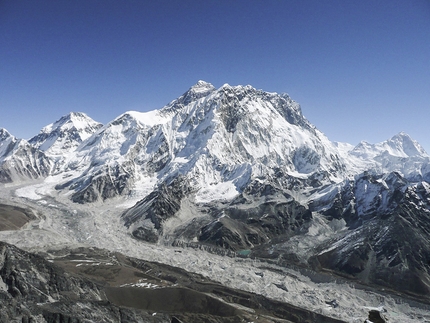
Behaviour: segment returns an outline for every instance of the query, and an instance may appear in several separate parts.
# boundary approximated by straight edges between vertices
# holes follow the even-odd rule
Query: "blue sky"
[[[424,0],[260,0],[180,0],[140,0],[75,0],[71,1],[45,0],[0,0],[0,125],[19,138],[31,138],[44,126],[72,111],[84,112],[97,121],[106,123],[127,110],[145,111],[160,108],[183,93],[201,78],[219,87],[226,83],[247,85],[272,92],[286,92],[302,106],[303,114],[332,140],[357,144],[361,139],[376,143],[387,139],[401,131],[407,132],[430,152],[429,124],[430,120],[430,0]]]

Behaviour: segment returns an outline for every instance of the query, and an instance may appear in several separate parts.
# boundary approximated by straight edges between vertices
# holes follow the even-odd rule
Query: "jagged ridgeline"
[[[148,112],[129,111],[103,126],[82,113],[73,113],[42,129],[40,133],[28,141],[17,139],[4,130],[0,131],[0,181],[11,183],[29,183],[47,178],[45,188],[51,195],[68,198],[77,203],[93,205],[114,199],[136,203],[118,211],[131,236],[147,242],[199,246],[218,252],[228,251],[238,255],[273,259],[282,264],[295,264],[333,272],[370,284],[374,283],[414,295],[430,295],[429,267],[430,261],[429,224],[430,204],[430,169],[429,156],[417,142],[402,132],[379,144],[362,142],[355,147],[349,144],[332,142],[303,116],[300,106],[287,95],[262,91],[249,86],[224,85],[217,89],[209,83],[200,81],[185,93],[161,109]]]

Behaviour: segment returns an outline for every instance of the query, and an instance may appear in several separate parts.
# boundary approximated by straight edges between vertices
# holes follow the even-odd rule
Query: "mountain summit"
[[[78,112],[72,112],[62,117],[57,121],[44,127],[39,134],[29,140],[30,143],[35,147],[51,155],[62,156],[74,150],[83,141],[95,133],[102,125],[89,117],[86,114]]]
[[[411,138],[409,135],[404,132],[400,132],[400,133],[394,136],[386,142],[387,148],[391,155],[396,155],[400,157],[429,157],[429,156],[419,143]]]
[[[429,156],[418,142],[414,140],[407,134],[403,132],[401,132],[389,139],[383,142],[375,144],[370,144],[364,141],[358,144],[351,152],[354,155],[365,158],[375,158],[381,155],[389,155],[393,157],[407,158],[408,157],[420,157],[425,158],[429,157]]]

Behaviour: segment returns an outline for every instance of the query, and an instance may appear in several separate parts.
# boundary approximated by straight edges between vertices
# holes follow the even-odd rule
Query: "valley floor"
[[[390,322],[430,322],[430,307],[401,297],[373,291],[363,288],[355,288],[353,284],[333,277],[325,282],[318,281],[296,270],[277,266],[263,261],[243,258],[218,256],[198,249],[173,247],[160,244],[149,244],[132,238],[127,232],[119,216],[122,209],[115,200],[101,204],[82,205],[73,203],[66,199],[55,196],[43,197],[20,191],[18,187],[2,187],[0,189],[0,203],[29,210],[34,214],[34,219],[25,224],[18,230],[12,226],[5,227],[5,231],[0,231],[0,240],[14,245],[27,251],[43,254],[49,257],[62,250],[84,247],[94,247],[120,253],[127,256],[177,267],[205,276],[227,287],[254,293],[275,300],[291,304],[321,314],[349,322],[364,322],[370,309],[383,307]]]

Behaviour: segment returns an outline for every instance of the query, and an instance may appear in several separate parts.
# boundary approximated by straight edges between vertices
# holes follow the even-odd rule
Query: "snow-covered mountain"
[[[71,113],[62,117],[57,121],[44,127],[39,134],[30,139],[28,142],[48,155],[57,158],[62,158],[68,155],[68,153],[75,151],[78,146],[86,139],[95,133],[98,129],[102,127],[102,124],[96,122],[85,114],[78,112],[71,112]]]
[[[35,179],[48,176],[51,170],[52,162],[44,153],[33,146],[30,143],[23,139],[18,139],[13,136],[5,129],[0,129],[0,181],[5,183],[30,179]]]
[[[55,166],[43,174],[67,173],[68,181],[59,186],[72,188],[78,202],[91,202],[125,194],[144,197],[156,186],[164,182],[170,182],[180,174],[190,179],[197,201],[207,201],[237,196],[249,182],[256,178],[279,178],[278,170],[301,181],[315,178],[320,183],[333,183],[366,171],[381,173],[396,171],[408,177],[423,178],[428,174],[429,157],[420,145],[406,134],[401,133],[382,143],[374,144],[363,142],[356,146],[331,142],[303,116],[299,105],[287,95],[266,92],[247,86],[235,86],[225,85],[218,89],[206,82],[200,81],[180,97],[161,109],[144,113],[133,111],[127,112],[104,126],[82,113],[72,113],[43,128],[39,134],[29,140],[30,146],[47,156]],[[121,182],[117,188],[105,189],[106,179],[116,186],[117,182]],[[120,190],[125,185],[128,189]]]
[[[133,237],[150,242],[189,245],[206,245],[215,250],[227,249],[233,252],[246,252],[262,258],[273,258],[316,268],[325,268],[356,277],[367,283],[390,284],[377,274],[395,266],[399,279],[405,279],[417,289],[396,288],[402,291],[421,294],[429,290],[428,233],[426,227],[421,225],[430,214],[427,189],[430,178],[430,157],[418,143],[402,132],[388,140],[377,144],[362,142],[355,147],[349,144],[332,142],[303,116],[300,106],[287,95],[267,92],[248,86],[231,86],[226,84],[218,89],[206,82],[200,81],[181,96],[160,109],[148,112],[128,111],[103,126],[82,113],[72,113],[49,125],[28,142],[14,138],[3,129],[0,133],[0,179],[4,182],[13,182],[24,179],[46,178],[42,192],[82,204],[103,203],[115,198],[122,207],[118,214]],[[414,253],[411,259],[406,256],[411,250],[398,244],[405,238],[411,246],[417,238],[423,258]],[[412,266],[414,271],[403,270]]]
[[[417,141],[413,140],[408,134],[401,132],[386,141],[375,144],[371,144],[363,141],[351,150],[348,153],[352,160],[356,158],[355,162],[362,171],[371,170],[377,173],[384,173],[396,171],[402,174],[408,178],[412,178],[416,181],[423,178],[430,180],[429,156]]]
[[[190,181],[197,201],[231,198],[238,195],[253,178],[266,178],[275,177],[276,169],[280,169],[292,176],[300,178],[318,177],[320,181],[339,181],[347,171],[334,144],[304,118],[298,105],[287,96],[257,90],[249,86],[224,86],[217,90],[210,84],[200,81],[182,96],[162,109],[145,113],[127,112],[105,126],[79,146],[73,158],[68,161],[66,170],[82,170],[64,186],[74,189],[74,200],[82,202],[91,202],[123,194],[140,194],[136,191],[150,192],[155,184],[169,183],[181,174]],[[110,181],[120,178],[120,186],[111,187]]]
[[[413,140],[409,135],[403,132],[401,132],[390,139],[381,143],[375,144],[370,144],[364,141],[363,141],[354,148],[351,153],[361,158],[367,159],[368,158],[376,159],[377,156],[384,155],[388,155],[396,157],[404,158],[411,157],[429,157],[428,155],[417,141]]]

